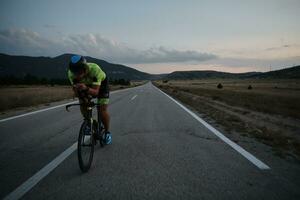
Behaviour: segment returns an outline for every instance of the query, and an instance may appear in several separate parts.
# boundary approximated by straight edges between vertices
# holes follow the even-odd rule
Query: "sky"
[[[54,57],[66,53],[71,53],[103,59],[109,62],[123,64],[145,72],[156,74],[188,70],[215,70],[235,73],[253,71],[266,71],[280,69],[300,64],[300,28],[299,24],[300,14],[300,0],[160,0],[112,0],[108,1],[100,0],[28,0],[24,1],[14,0],[0,0],[0,53],[13,55],[44,56]]]

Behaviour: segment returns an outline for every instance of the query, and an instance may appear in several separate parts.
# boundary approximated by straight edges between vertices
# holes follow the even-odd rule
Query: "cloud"
[[[0,51],[4,53],[12,54],[29,55],[37,56],[38,55],[53,55],[54,53],[53,49],[50,47],[54,47],[60,43],[53,41],[52,41],[41,37],[38,33],[26,30],[27,29],[20,29],[16,30],[10,29],[11,30],[6,30],[0,31]]]
[[[105,38],[99,34],[86,34],[68,35],[60,38],[48,39],[35,32],[24,29],[10,29],[0,31],[0,51],[4,53],[13,54],[37,56],[56,56],[65,53],[75,53],[94,57],[114,62],[133,64],[144,63],[159,63],[182,62],[194,61],[199,62],[205,61],[217,58],[216,55],[208,53],[203,53],[191,50],[182,51],[180,50],[170,49],[161,46],[143,50],[133,49],[124,44]]]
[[[273,47],[265,49],[267,51],[282,50],[280,49],[288,48],[293,46],[297,46],[295,45],[285,44],[287,45],[283,45],[278,47]]]
[[[295,56],[293,57],[282,58],[274,59],[262,59],[248,58],[250,59],[244,58],[229,58],[231,57],[223,58],[219,58],[214,60],[210,60],[202,63],[207,65],[224,67],[225,66],[229,68],[236,68],[238,71],[238,68],[244,68],[246,67],[253,70],[258,71],[266,71],[270,69],[270,66],[273,70],[278,69],[282,69],[280,68],[295,66],[300,64],[300,56]]]
[[[50,24],[44,24],[43,27],[47,29],[54,29],[58,27],[58,26]]]
[[[137,58],[139,57],[134,58],[134,60],[138,61],[141,63],[155,63],[174,62],[181,62],[196,61],[200,62],[217,58],[217,56],[213,54],[204,53],[200,53],[196,51],[190,51],[192,50],[185,51],[171,50],[161,46],[157,48],[153,48],[140,52],[145,56]]]

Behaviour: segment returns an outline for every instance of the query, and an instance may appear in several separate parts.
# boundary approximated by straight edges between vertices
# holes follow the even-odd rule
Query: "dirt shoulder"
[[[198,112],[204,119],[226,133],[234,142],[246,141],[247,138],[254,139],[259,142],[270,147],[274,155],[284,159],[299,162],[300,160],[300,119],[297,118],[299,110],[286,109],[288,104],[291,108],[299,106],[293,101],[299,99],[298,94],[292,93],[285,91],[279,93],[268,90],[258,89],[254,92],[239,88],[230,88],[230,84],[224,84],[227,90],[217,89],[217,82],[211,87],[212,84],[201,84],[201,81],[195,82],[180,82],[172,81],[167,83],[159,82],[154,83],[162,90]],[[266,85],[269,87],[269,83],[263,83]],[[262,102],[268,102],[266,105]],[[276,109],[273,113],[272,109]]]

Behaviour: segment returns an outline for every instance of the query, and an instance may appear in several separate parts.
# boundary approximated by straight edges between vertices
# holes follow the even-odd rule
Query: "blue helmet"
[[[83,56],[77,55],[73,55],[71,58],[71,59],[69,63],[69,68],[72,73],[76,74],[80,73],[85,69],[87,64],[86,60]]]

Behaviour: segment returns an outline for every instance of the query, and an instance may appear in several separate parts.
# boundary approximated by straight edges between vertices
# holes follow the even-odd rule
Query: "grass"
[[[292,117],[300,119],[300,80],[275,80],[277,81],[268,80],[201,80],[196,81],[169,81],[167,84],[159,83],[164,88],[170,87],[174,90],[180,90],[192,93],[196,95],[208,97],[214,100],[222,101],[230,105],[239,106],[247,108],[255,111],[264,112],[272,114],[277,114],[289,117]],[[217,88],[218,83],[222,83],[223,87],[221,90]],[[247,89],[250,84],[253,89],[249,90]]]
[[[21,86],[10,86],[0,87],[0,94],[1,92],[0,101],[0,112],[4,113],[5,112],[15,108],[35,106],[37,105],[46,104],[57,101],[73,98],[73,94],[72,90],[70,86],[53,86],[55,87],[47,86],[30,86],[25,85]],[[111,91],[121,89],[138,86],[145,83],[145,81],[139,81],[135,82],[132,82],[130,86],[112,85],[110,87]]]
[[[239,136],[254,138],[262,143],[272,147],[274,154],[281,157],[291,157],[300,160],[300,138],[299,134],[300,104],[300,80],[219,80],[204,80],[182,81],[169,81],[168,83],[156,82],[155,84],[172,96],[178,99],[182,102],[192,107],[200,113],[208,120],[220,125],[225,132],[235,140],[235,136],[231,135],[236,132]],[[224,87],[218,90],[217,86],[220,82]],[[253,86],[251,90],[248,89],[249,85]]]
[[[0,110],[1,112],[12,109],[20,107],[25,107],[37,105],[44,104],[61,100],[65,99],[69,99],[73,97],[73,94],[70,87],[64,86],[57,86],[53,87],[47,86],[9,86],[0,88],[1,95],[0,100]]]

